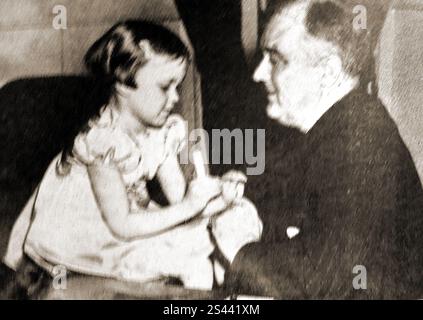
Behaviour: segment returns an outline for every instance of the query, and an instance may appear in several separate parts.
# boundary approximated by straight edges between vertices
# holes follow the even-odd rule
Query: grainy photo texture
[[[173,300],[314,299],[423,299],[423,34],[423,0],[0,0],[0,298],[13,300],[40,299],[169,299]],[[195,315],[197,308],[179,309],[170,305],[162,313]],[[251,304],[246,313],[259,312]]]

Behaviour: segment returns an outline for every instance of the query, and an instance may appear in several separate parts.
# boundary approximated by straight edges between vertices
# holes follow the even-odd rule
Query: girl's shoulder
[[[85,165],[100,164],[113,164],[127,171],[135,170],[135,168],[141,166],[152,175],[157,167],[169,156],[176,156],[183,150],[186,145],[188,130],[188,124],[180,115],[174,114],[170,116],[161,128],[149,128],[146,132],[134,137],[121,129],[118,123],[119,113],[112,108],[104,107],[101,112],[99,117],[90,121],[86,130],[78,135],[75,139],[72,154],[77,161]]]
[[[111,108],[107,107],[103,107],[98,117],[89,121],[87,129],[80,133],[78,135],[75,139],[72,154],[79,161],[86,165],[90,165],[99,162],[103,163],[118,162],[130,156],[135,146],[130,137],[117,126],[118,113]]]

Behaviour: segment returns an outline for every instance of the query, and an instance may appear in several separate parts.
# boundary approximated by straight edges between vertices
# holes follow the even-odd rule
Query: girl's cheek
[[[163,94],[160,99],[161,105],[160,103],[161,107],[162,110],[166,108],[169,101],[169,99],[168,95],[164,94]]]

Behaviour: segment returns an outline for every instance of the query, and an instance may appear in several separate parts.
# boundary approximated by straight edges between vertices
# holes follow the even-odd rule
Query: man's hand
[[[243,172],[231,170],[222,177],[222,196],[224,201],[229,205],[242,198],[244,193],[245,185],[247,178]]]
[[[234,170],[230,170],[232,171],[229,171],[222,176],[222,181],[226,181],[237,182],[245,184],[247,181],[247,177],[243,172]]]

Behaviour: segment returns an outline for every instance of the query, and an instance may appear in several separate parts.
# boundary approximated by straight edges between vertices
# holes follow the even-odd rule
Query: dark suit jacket
[[[266,227],[262,243],[250,245],[243,249],[234,261],[231,271],[227,275],[227,287],[241,292],[290,298],[423,298],[423,193],[421,183],[409,152],[403,142],[394,123],[380,102],[358,88],[331,108],[318,122],[309,133],[297,141],[298,145],[285,156],[282,176],[275,172],[266,172],[267,188],[257,203]],[[367,290],[355,290],[353,285],[355,265],[366,267]],[[300,227],[301,233],[290,241],[285,233],[288,226]],[[362,268],[360,273],[362,281],[364,275]]]

